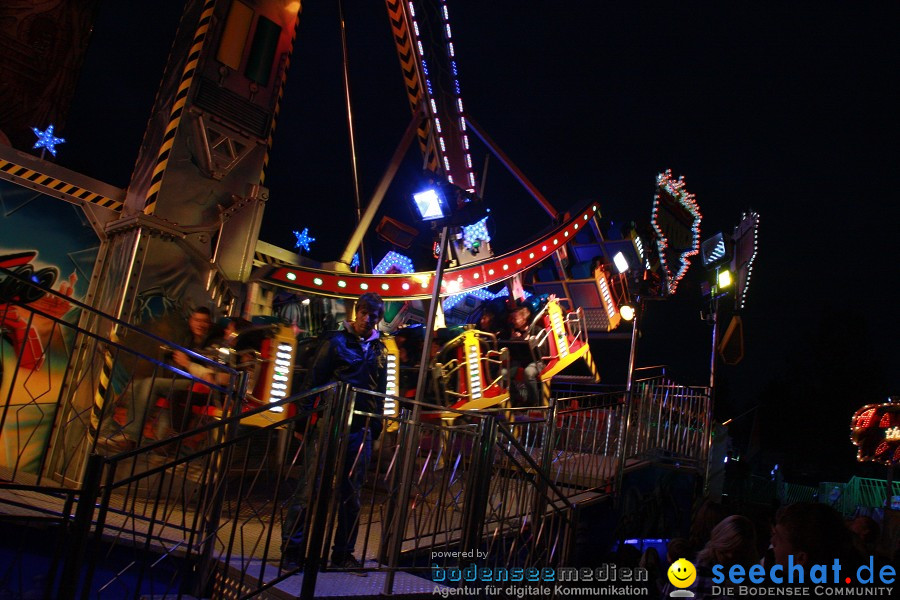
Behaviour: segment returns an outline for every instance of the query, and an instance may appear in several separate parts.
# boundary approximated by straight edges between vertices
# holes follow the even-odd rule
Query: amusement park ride
[[[11,354],[20,357],[0,385],[7,404],[0,422],[4,439],[34,439],[34,474],[46,473],[77,481],[116,392],[118,349],[144,357],[158,357],[160,341],[174,338],[177,317],[200,305],[225,315],[276,321],[275,296],[288,294],[307,315],[345,317],[340,301],[375,291],[395,306],[386,331],[392,375],[384,408],[390,416],[406,391],[399,384],[400,349],[395,340],[409,324],[426,322],[428,341],[438,321],[458,328],[429,364],[427,343],[419,369],[431,373],[441,420],[452,422],[461,412],[509,406],[512,371],[505,341],[475,327],[481,312],[500,285],[508,307],[530,302],[527,342],[531,363],[538,365],[542,405],[549,401],[552,380],[577,362],[593,381],[600,380],[589,344],[631,324],[632,359],[638,331],[633,308],[648,299],[672,296],[700,247],[700,213],[695,197],[669,171],[659,175],[649,224],[633,228],[620,239],[606,239],[598,202],[561,215],[465,111],[446,0],[386,3],[412,116],[406,132],[341,257],[324,265],[257,239],[269,193],[264,184],[302,3],[270,0],[188,0],[129,186],[119,190],[12,147],[0,145],[0,193],[47,213],[80,212],[42,239],[20,233],[30,227],[24,211],[0,221],[0,306],[5,364]],[[438,268],[424,264],[416,271],[393,250],[394,267],[379,273],[356,272],[350,265],[375,218],[401,162],[415,139],[427,170],[449,198],[435,222],[448,233],[440,236]],[[470,150],[476,137],[514,176],[549,215],[549,226],[519,247],[494,256],[487,236],[478,237],[476,252],[465,240],[465,227],[476,225],[485,214]],[[280,402],[290,394],[299,340],[315,332],[321,324],[309,318],[275,326],[258,351],[250,391],[242,397],[244,411]],[[104,358],[99,364],[87,358],[87,346],[72,349],[72,363],[44,359],[59,343],[42,321],[74,306],[73,324],[99,345],[92,348]],[[81,278],[70,277],[61,296],[73,298],[71,307],[53,293],[57,307],[39,305],[41,299],[17,292],[22,277],[51,290],[66,262],[61,257],[78,255],[86,224],[97,249],[77,262]],[[21,386],[27,375],[44,367],[54,393],[71,395],[65,404],[54,404],[53,418],[13,419],[11,405],[22,415],[40,407],[43,396]],[[0,458],[0,469],[17,473],[25,455],[8,449]],[[289,416],[281,407],[255,415],[257,425],[276,422]],[[747,274],[753,259],[744,253],[740,266]],[[225,352],[219,363],[235,363]]]

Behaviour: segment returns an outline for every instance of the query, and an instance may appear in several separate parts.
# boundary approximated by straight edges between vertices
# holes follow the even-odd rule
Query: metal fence
[[[120,451],[116,443],[129,433],[135,446],[143,443],[155,434],[145,426],[146,416],[157,411],[156,402],[166,403],[179,417],[169,425],[180,431],[194,427],[193,415],[212,412],[213,404],[219,413],[236,408],[242,373],[190,351],[132,325],[99,312],[59,291],[51,290],[16,272],[0,268],[0,325],[0,480],[52,488],[69,488],[80,483],[91,451]],[[183,351],[209,371],[203,380],[164,362],[163,355],[174,350]],[[183,320],[181,315],[172,314],[172,320]]]
[[[379,595],[411,590],[431,594],[436,572],[477,562],[480,567],[550,567],[568,565],[582,500],[615,494],[624,469],[645,460],[669,460],[702,468],[709,437],[709,397],[702,388],[683,388],[662,377],[637,381],[633,393],[589,384],[556,389],[547,406],[461,413],[451,422],[444,407],[421,404],[413,421],[413,401],[405,401],[396,415],[368,414],[354,408],[373,393],[334,384],[245,413],[237,409],[247,383],[244,373],[206,361],[215,374],[203,393],[192,389],[197,380],[159,360],[161,339],[74,302],[67,317],[34,305],[8,303],[2,308],[28,325],[40,319],[62,361],[51,353],[31,366],[32,373],[48,367],[51,392],[29,396],[20,405],[9,391],[3,405],[3,443],[8,459],[0,483],[0,510],[5,518],[48,530],[59,542],[41,553],[43,579],[25,582],[32,550],[23,539],[0,583],[15,594],[24,595],[29,586],[45,597],[139,598],[143,595],[211,594],[216,597],[311,597],[326,588],[347,586],[346,572],[328,561],[336,527],[347,526],[347,514],[359,531],[354,550],[369,578],[352,582]],[[180,404],[183,424],[172,434],[158,435],[143,423],[161,389],[171,411]],[[9,390],[23,374],[24,346],[19,344],[3,390]],[[134,422],[139,419],[135,448],[115,445],[115,438]],[[355,442],[361,430],[384,432],[369,450]],[[344,491],[347,481],[359,482],[359,511],[352,510],[357,496]],[[259,420],[273,408],[283,415],[301,407],[285,420]],[[23,413],[40,414],[32,432],[23,426]],[[288,538],[296,555],[284,556]],[[64,299],[48,290],[36,290],[54,299]],[[14,353],[4,346],[4,362]]]

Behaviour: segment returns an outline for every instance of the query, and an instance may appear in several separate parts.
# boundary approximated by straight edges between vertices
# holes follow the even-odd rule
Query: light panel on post
[[[434,221],[448,218],[450,215],[450,210],[446,198],[440,189],[433,187],[413,194],[413,203],[419,217],[423,221]]]
[[[732,273],[727,269],[721,269],[717,274],[717,281],[719,290],[722,290],[731,286],[733,281]]]
[[[619,273],[624,273],[629,269],[629,265],[627,260],[625,256],[622,252],[618,252],[613,256],[613,261]]]

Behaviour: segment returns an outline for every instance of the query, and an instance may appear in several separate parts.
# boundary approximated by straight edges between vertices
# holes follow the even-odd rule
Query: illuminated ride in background
[[[850,435],[851,442],[858,447],[857,460],[861,462],[875,462],[890,466],[900,464],[900,404],[889,402],[878,404],[868,404],[857,410],[851,418]]]
[[[411,322],[422,322],[426,309],[410,310],[413,303],[440,298],[444,313],[437,319],[456,324],[474,323],[487,300],[501,294],[495,290],[503,285],[508,307],[524,300],[528,292],[553,298],[530,323],[530,349],[534,363],[543,365],[540,377],[545,400],[551,379],[577,361],[584,360],[595,380],[600,379],[590,353],[589,337],[608,334],[633,317],[634,298],[665,297],[674,294],[699,246],[700,213],[694,198],[669,171],[659,174],[650,227],[626,232],[623,239],[608,240],[598,203],[592,202],[575,213],[561,215],[466,112],[461,96],[456,53],[446,3],[401,2],[387,5],[413,118],[363,213],[358,205],[356,229],[337,262],[315,266],[312,260],[263,264],[251,279],[260,284],[304,295],[350,300],[366,292],[378,292],[386,302],[403,304],[399,310],[388,306],[386,322],[392,334]],[[370,273],[352,271],[358,263],[363,241],[413,139],[418,141],[433,188],[414,195],[411,201],[422,223],[444,227],[451,234],[435,243],[435,255],[450,251],[450,266],[445,270],[442,258],[436,270],[413,270],[412,261],[393,250],[384,258],[390,265]],[[477,137],[545,210],[553,223],[549,230],[515,250],[494,256],[476,171],[472,167],[471,136]],[[440,400],[444,406],[479,409],[504,403],[509,395],[494,361],[502,361],[497,341],[484,336],[475,344],[476,333],[464,333],[450,342],[443,360],[428,366],[445,395]],[[387,218],[375,229],[396,248],[402,233],[410,242],[418,230]],[[310,231],[295,232],[303,251],[309,252]],[[349,90],[347,97],[348,122],[353,136]],[[478,369],[459,376],[469,363]],[[399,364],[399,354],[390,354],[394,364]],[[458,355],[465,347],[472,357]]]

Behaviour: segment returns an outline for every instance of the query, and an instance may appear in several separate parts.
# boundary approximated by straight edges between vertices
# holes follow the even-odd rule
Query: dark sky
[[[648,220],[656,174],[668,168],[685,177],[703,212],[703,237],[733,228],[748,208],[761,214],[760,254],[744,318],[748,359],[723,374],[728,381],[727,409],[735,413],[755,406],[764,390],[802,371],[812,378],[826,356],[841,367],[840,376],[860,405],[899,392],[894,237],[897,233],[896,164],[898,46],[893,2],[794,2],[786,3],[449,1],[463,97],[467,110],[560,211],[598,200],[604,215],[614,220]],[[266,184],[272,190],[260,238],[285,248],[293,245],[292,229],[307,227],[317,239],[310,256],[323,261],[336,259],[351,233],[353,200],[341,78],[341,55],[336,3],[310,0],[305,5]],[[58,161],[119,186],[126,186],[178,15],[139,13],[141,18],[107,0],[102,6],[79,93]],[[410,117],[387,17],[382,2],[347,2],[346,6],[352,90],[363,198],[372,192]],[[708,362],[708,329],[699,319],[698,268],[673,302],[650,307],[642,359],[680,363],[695,377],[704,378]],[[485,196],[497,215],[495,249],[505,252],[550,224],[546,214],[492,161]],[[414,183],[421,159],[413,151],[386,200],[388,212],[404,217],[403,195]]]

